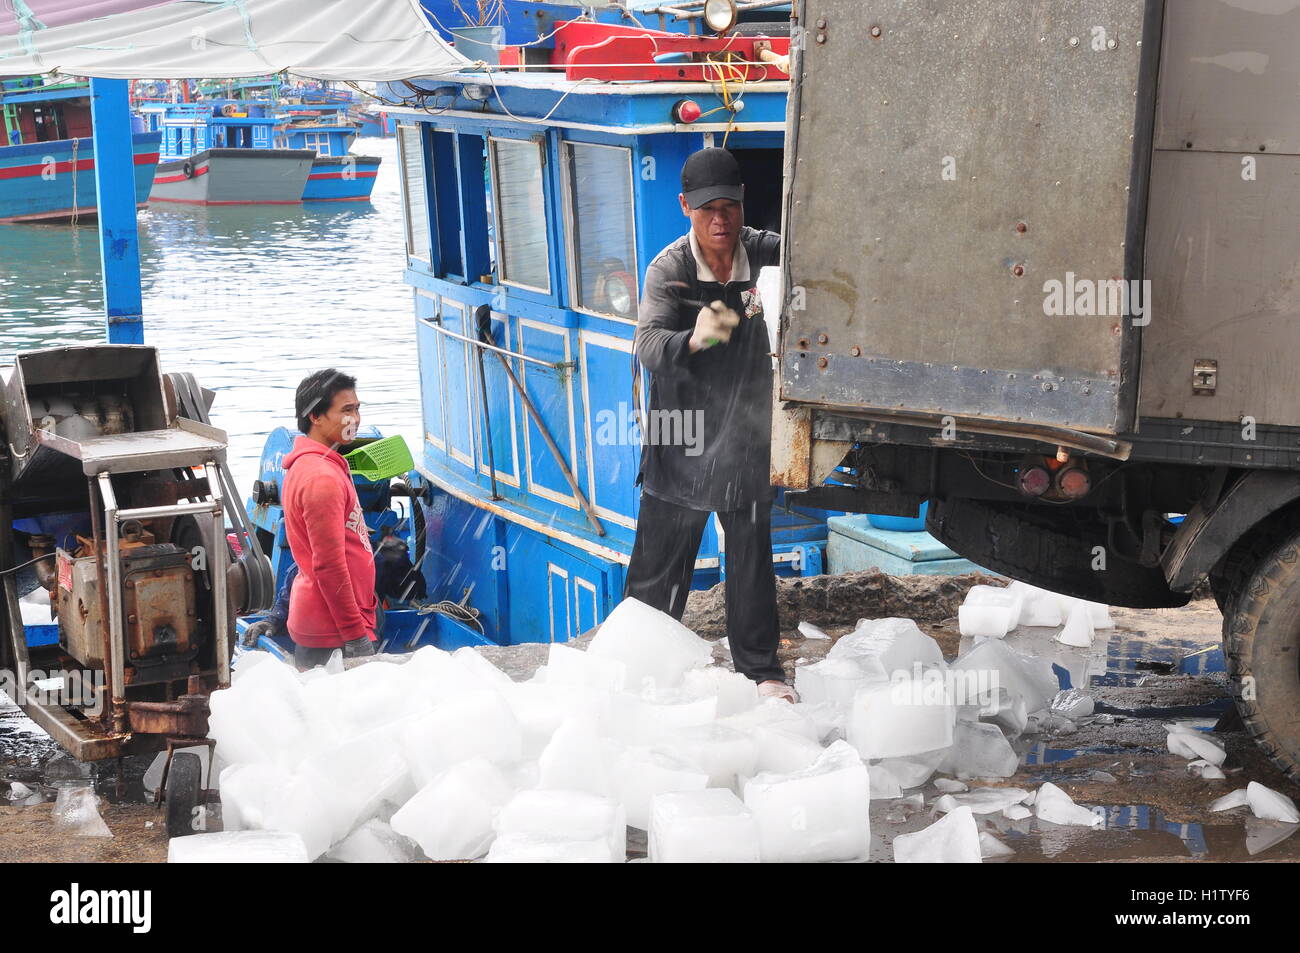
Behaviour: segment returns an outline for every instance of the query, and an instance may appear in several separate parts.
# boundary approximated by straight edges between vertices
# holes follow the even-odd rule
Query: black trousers
[[[725,536],[726,581],[725,590],[727,633],[735,669],[755,681],[784,680],[786,676],[777,656],[779,633],[775,578],[771,555],[771,504],[757,503],[736,511],[717,513]],[[681,621],[684,612],[703,531],[710,513],[666,502],[642,492],[634,546],[627,573],[624,597],[631,596]]]

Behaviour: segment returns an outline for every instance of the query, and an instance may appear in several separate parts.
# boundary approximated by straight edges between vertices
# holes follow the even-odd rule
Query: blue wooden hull
[[[303,201],[369,201],[381,161],[378,157],[349,156],[319,157],[314,161],[303,192]]]
[[[0,147],[0,223],[61,220],[96,214],[97,204],[93,138],[80,138],[4,147]],[[160,132],[134,134],[136,204],[143,204],[147,199],[158,161]]]

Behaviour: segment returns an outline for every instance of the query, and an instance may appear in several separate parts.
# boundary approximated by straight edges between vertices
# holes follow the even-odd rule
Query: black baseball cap
[[[743,189],[739,165],[733,155],[724,148],[707,148],[694,153],[686,160],[681,173],[682,189],[687,205],[694,210],[719,198],[742,201]]]

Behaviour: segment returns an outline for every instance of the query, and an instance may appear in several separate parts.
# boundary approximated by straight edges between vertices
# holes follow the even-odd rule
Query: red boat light
[[[1077,500],[1087,495],[1090,490],[1090,479],[1086,470],[1078,467],[1069,467],[1057,472],[1057,487],[1061,495],[1069,499]]]
[[[1024,467],[1020,472],[1018,481],[1021,492],[1029,496],[1038,497],[1043,495],[1050,488],[1052,481],[1051,475],[1045,467],[1038,465]]]
[[[674,120],[679,123],[692,123],[698,120],[702,115],[702,109],[698,104],[690,100],[680,100],[673,106],[672,113]]]

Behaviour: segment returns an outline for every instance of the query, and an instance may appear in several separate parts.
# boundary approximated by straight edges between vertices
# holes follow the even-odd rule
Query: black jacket
[[[770,502],[770,436],[773,377],[766,326],[756,285],[760,268],[779,263],[780,235],[745,227],[741,231],[739,244],[749,264],[747,277],[742,254],[725,286],[698,264],[688,234],[664,249],[648,268],[636,335],[635,354],[650,374],[648,414],[643,424],[640,482],[650,496],[688,508],[718,512],[733,511],[756,501]],[[701,304],[721,299],[743,318],[728,341],[691,355],[688,345]]]

